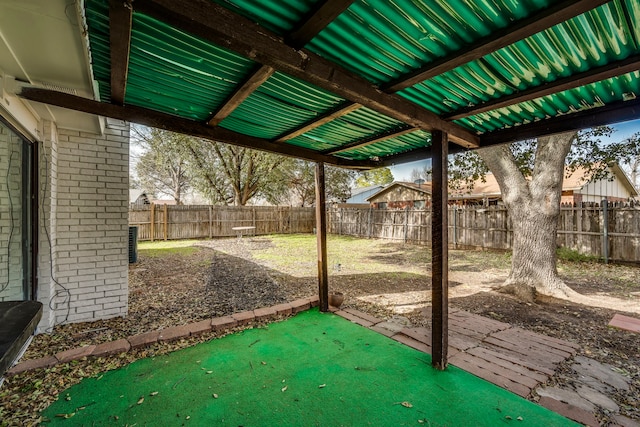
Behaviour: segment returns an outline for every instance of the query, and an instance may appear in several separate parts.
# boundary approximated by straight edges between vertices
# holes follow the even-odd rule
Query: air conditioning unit
[[[129,226],[129,245],[128,249],[129,257],[129,263],[137,263],[137,246],[138,226]]]

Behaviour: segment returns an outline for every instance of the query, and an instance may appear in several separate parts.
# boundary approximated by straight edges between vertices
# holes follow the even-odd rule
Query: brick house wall
[[[22,287],[13,285],[20,282],[23,274],[23,270],[21,254],[21,240],[23,234],[21,216],[22,207],[21,184],[21,169],[22,155],[21,148],[22,142],[16,139],[15,135],[5,126],[0,126],[0,170],[4,175],[0,181],[0,236],[4,237],[0,244],[0,301],[22,300]]]
[[[41,219],[38,268],[39,272],[38,299],[45,307],[39,331],[49,331],[56,323],[88,321],[126,315],[128,295],[128,236],[129,124],[115,120],[107,120],[104,134],[100,135],[57,128],[51,122],[45,122],[40,156]]]

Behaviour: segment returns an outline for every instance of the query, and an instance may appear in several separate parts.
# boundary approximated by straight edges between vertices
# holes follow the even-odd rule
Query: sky
[[[630,137],[635,133],[640,131],[640,120],[635,120],[612,125],[615,130],[612,136],[608,138],[610,142],[615,142],[623,140]],[[412,162],[390,167],[395,181],[410,181],[410,178],[412,170],[417,169],[422,170],[424,166],[430,164],[430,160],[421,160],[423,161]]]

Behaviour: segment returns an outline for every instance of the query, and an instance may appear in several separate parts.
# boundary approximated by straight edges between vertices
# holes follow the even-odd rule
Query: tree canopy
[[[356,179],[355,183],[356,187],[366,187],[376,185],[386,185],[392,183],[394,179],[392,173],[390,169],[385,167],[362,172],[359,175]]]
[[[214,204],[243,205],[260,200],[273,204],[309,206],[315,202],[315,163],[264,152],[182,135],[158,129],[135,127],[133,143],[141,150],[136,166],[137,180],[144,189],[157,195],[166,195],[181,203],[186,190],[194,190]],[[344,201],[350,197],[350,189],[356,172],[328,166],[325,171],[327,201]]]

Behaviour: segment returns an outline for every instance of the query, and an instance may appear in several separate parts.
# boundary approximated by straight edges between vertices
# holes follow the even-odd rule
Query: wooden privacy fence
[[[232,227],[255,227],[250,234],[262,235],[267,234],[312,233],[315,226],[315,212],[313,208],[282,207],[246,207],[195,205],[145,205],[141,206],[131,206],[129,212],[129,225],[138,227],[138,240],[164,240],[227,237],[236,236],[236,232]]]
[[[584,254],[609,260],[635,262],[640,262],[640,207],[620,204],[603,204],[602,206],[562,207],[558,227],[557,244]],[[329,233],[362,237],[384,239],[427,245],[431,243],[431,211],[422,209],[389,210],[365,208],[335,208],[328,211],[327,227]],[[449,243],[454,248],[511,249],[513,234],[511,222],[506,208],[498,206],[484,208],[475,206],[467,207],[451,206],[449,210]]]
[[[260,207],[147,205],[131,207],[129,213],[129,225],[138,227],[138,240],[164,240],[225,237],[237,236],[232,227],[255,227],[255,235],[298,233],[312,233],[315,226],[315,208],[279,207]],[[569,248],[583,254],[616,261],[640,262],[640,208],[627,205],[604,204],[600,206],[562,206],[559,222],[557,240],[558,246]],[[429,245],[431,241],[431,211],[423,209],[390,210],[365,208],[332,208],[327,210],[327,228],[329,233]],[[506,208],[498,206],[484,208],[475,206],[465,207],[453,207],[449,207],[449,243],[454,248],[511,249],[513,233],[510,219]]]

